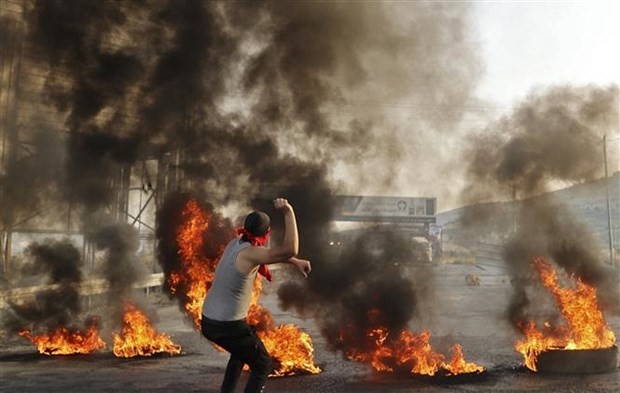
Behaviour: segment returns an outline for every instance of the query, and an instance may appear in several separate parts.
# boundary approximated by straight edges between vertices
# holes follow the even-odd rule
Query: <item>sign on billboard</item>
[[[349,196],[335,196],[335,220],[340,221],[369,221],[403,223],[435,223],[436,219],[435,215],[436,211],[436,198],[404,197]]]

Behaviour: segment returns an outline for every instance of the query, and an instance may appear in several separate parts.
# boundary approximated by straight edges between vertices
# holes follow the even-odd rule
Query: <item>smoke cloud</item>
[[[214,203],[247,202],[256,195],[255,182],[282,184],[289,180],[277,168],[290,168],[289,162],[323,171],[329,184],[359,192],[399,192],[401,183],[411,184],[401,168],[418,164],[418,175],[425,175],[430,130],[441,131],[437,124],[454,124],[462,115],[464,105],[471,97],[481,69],[469,32],[467,5],[365,3],[352,8],[348,3],[284,2],[209,2],[157,0],[138,2],[113,1],[91,4],[74,1],[35,1],[29,11],[29,37],[43,66],[50,70],[44,92],[51,106],[64,115],[66,156],[62,158],[62,195],[90,216],[113,201],[114,185],[120,183],[120,170],[145,157],[180,152],[169,169],[180,170],[184,187],[208,190]],[[401,122],[390,118],[382,104],[389,96],[391,100],[430,100],[410,108],[420,120],[419,126],[397,127]],[[441,119],[426,107],[454,106]],[[459,56],[459,64],[447,60]]]
[[[136,253],[139,248],[139,234],[137,230],[128,224],[119,223],[104,226],[96,231],[92,236],[92,240],[98,249],[105,251],[105,260],[102,266],[103,274],[109,284],[108,302],[113,308],[113,313],[120,317],[123,310],[123,301],[127,301],[131,299],[135,300],[136,295],[132,291],[133,284],[138,280],[146,276],[146,271],[145,267],[136,263]]]
[[[137,141],[129,132],[128,106],[127,101],[130,89],[137,81],[143,70],[143,65],[137,54],[129,54],[127,48],[114,47],[113,31],[126,25],[130,4],[119,1],[110,1],[88,4],[78,1],[36,1],[29,16],[30,39],[52,70],[46,81],[45,92],[51,103],[58,111],[66,113],[67,151],[62,187],[65,199],[86,208],[87,214],[111,202],[114,195],[109,180],[121,164],[130,164],[136,157]]]
[[[472,143],[468,155],[472,158],[469,164],[469,186],[463,195],[468,203],[477,202],[484,198],[505,198],[512,195],[522,200],[515,205],[515,231],[509,234],[504,254],[516,290],[507,316],[515,323],[536,315],[544,297],[533,288],[538,279],[532,268],[532,257],[539,256],[550,258],[568,273],[597,288],[602,307],[609,311],[618,311],[619,301],[614,275],[609,274],[610,269],[599,255],[600,246],[587,227],[573,216],[568,208],[544,193],[550,190],[553,183],[574,184],[595,179],[602,175],[602,134],[617,122],[617,87],[582,87],[558,86],[544,90],[534,91],[511,114],[490,127]],[[481,225],[491,218],[479,213],[485,209],[470,209],[463,218],[466,225]]]
[[[24,266],[23,271],[27,273],[47,276],[47,282],[51,287],[36,293],[34,301],[23,304],[10,304],[13,314],[6,319],[5,326],[12,330],[17,330],[27,327],[47,331],[51,331],[62,326],[69,326],[75,323],[81,309],[79,294],[79,286],[82,279],[80,252],[68,241],[50,241],[45,244],[32,243],[28,248],[27,253],[30,263]]]
[[[399,269],[385,266],[410,259],[409,244],[390,232],[378,234],[385,255],[379,257],[357,243],[337,256],[330,255],[327,246],[332,216],[331,195],[337,193],[426,193],[440,169],[430,163],[447,154],[438,148],[437,133],[451,137],[446,130],[457,123],[471,98],[482,69],[470,34],[469,6],[462,4],[363,2],[354,6],[346,2],[205,2],[186,0],[98,1],[34,1],[29,17],[30,37],[49,73],[44,86],[49,105],[64,116],[61,196],[81,210],[84,228],[96,228],[94,239],[119,261],[126,261],[134,250],[133,235],[121,226],[99,230],[100,215],[110,214],[117,185],[122,183],[124,170],[145,157],[163,158],[160,170],[168,172],[157,184],[160,204],[156,233],[165,273],[171,272],[178,260],[169,243],[184,191],[205,195],[214,206],[235,205],[266,209],[266,200],[280,195],[290,199],[299,217],[302,253],[315,263],[311,279],[283,289],[281,295],[286,306],[304,308],[306,314],[317,318],[334,349],[338,347],[335,328],[338,322],[367,326],[369,310],[379,309],[389,329],[403,328],[419,309],[415,284],[403,278]],[[107,274],[116,292],[125,293],[132,278],[119,273],[126,263],[108,263]],[[303,305],[289,295],[294,288],[302,292]],[[332,302],[335,306],[333,315],[319,310]],[[226,230],[231,226],[222,218],[219,229]],[[402,299],[402,303],[388,301],[388,295]],[[344,280],[348,285],[326,285]]]
[[[313,264],[313,272],[306,281],[281,284],[278,293],[282,305],[285,309],[293,307],[303,315],[315,318],[331,349],[336,350],[365,349],[365,345],[369,345],[367,334],[370,329],[380,327],[386,328],[390,334],[397,334],[408,325],[419,312],[424,301],[424,286],[415,284],[407,275],[403,267],[415,260],[409,238],[390,229],[381,229],[374,232],[366,233],[349,242],[344,241],[337,247],[312,260]],[[427,280],[432,280],[432,276],[425,276]],[[348,334],[343,335],[344,328]]]

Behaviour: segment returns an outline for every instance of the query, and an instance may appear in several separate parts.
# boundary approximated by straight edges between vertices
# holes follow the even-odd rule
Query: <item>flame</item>
[[[171,273],[168,279],[169,286],[173,294],[184,289],[186,300],[184,307],[186,314],[191,317],[195,325],[196,330],[200,331],[200,323],[202,304],[209,288],[213,282],[217,260],[207,258],[203,255],[204,235],[209,226],[210,216],[202,210],[196,200],[190,199],[187,203],[182,213],[184,221],[177,231],[177,242],[181,259],[181,270]],[[258,304],[262,290],[262,281],[258,275],[253,287],[251,305],[248,312],[247,323],[255,326],[257,334],[264,344],[269,354],[274,360],[275,368],[270,376],[282,376],[293,375],[301,372],[314,374],[322,372],[320,368],[314,365],[314,351],[310,336],[294,325],[276,325],[270,313]],[[226,244],[222,244],[219,255],[223,250]]]
[[[194,199],[189,199],[182,213],[184,221],[178,230],[176,239],[179,248],[178,252],[181,258],[181,267],[178,271],[170,273],[168,280],[170,290],[173,295],[182,288],[185,299],[184,305],[185,313],[191,318],[197,331],[200,331],[201,310],[205,296],[213,281],[217,260],[206,258],[203,253],[204,240],[203,235],[209,226],[210,216],[202,210]]]
[[[526,337],[515,344],[515,349],[524,356],[526,367],[533,371],[537,371],[536,362],[538,355],[546,350],[555,349],[573,350],[609,348],[615,344],[615,335],[606,323],[602,312],[598,306],[596,289],[584,283],[577,277],[574,287],[563,288],[558,285],[556,272],[548,261],[540,257],[533,260],[533,264],[538,272],[543,285],[552,293],[563,317],[568,325],[554,327],[548,322],[544,323],[543,332],[537,329],[535,322],[531,321],[519,323],[519,327]]]
[[[32,335],[30,330],[25,329],[17,333],[21,336],[26,338],[36,345],[39,353],[47,355],[62,355],[87,354],[105,348],[106,344],[99,336],[97,319],[93,318],[88,328],[84,332],[64,327],[59,328],[51,333],[40,335]]]
[[[314,364],[314,350],[310,336],[293,324],[276,325],[269,311],[258,304],[262,290],[262,278],[258,275],[253,287],[250,310],[248,312],[247,322],[255,327],[258,335],[274,362],[275,366],[270,376],[277,377],[293,375],[300,373],[319,374],[322,370]]]
[[[158,353],[167,353],[172,355],[181,353],[181,347],[173,343],[169,335],[157,333],[147,316],[133,304],[125,301],[124,306],[123,325],[120,334],[113,334],[114,338],[113,352],[115,356],[127,358],[138,356],[151,356]]]
[[[466,373],[472,373],[477,372],[479,373],[484,371],[484,367],[478,365],[474,363],[466,362],[462,351],[462,347],[458,344],[454,344],[451,348],[452,356],[450,362],[443,367],[448,370],[451,375]]]
[[[258,335],[261,339],[271,357],[275,360],[276,366],[270,376],[275,377],[294,375],[302,372],[312,374],[319,374],[322,370],[314,364],[314,350],[311,337],[306,333],[302,331],[294,324],[277,325],[273,330],[258,331]]]
[[[453,356],[450,362],[446,364],[444,355],[434,351],[430,344],[431,333],[427,329],[417,335],[409,330],[402,330],[398,335],[391,337],[388,330],[384,327],[370,329],[366,335],[366,347],[362,349],[357,348],[349,349],[344,352],[348,358],[357,362],[368,363],[377,371],[392,372],[396,370],[406,370],[411,373],[416,374],[432,376],[440,372],[448,376],[466,373],[479,373],[484,371],[484,367],[471,363],[466,362],[463,355],[461,346],[457,344],[452,347]],[[348,329],[342,329],[340,337],[341,341],[348,347],[347,342],[349,335]],[[371,310],[368,315],[372,314],[376,314],[378,310]]]

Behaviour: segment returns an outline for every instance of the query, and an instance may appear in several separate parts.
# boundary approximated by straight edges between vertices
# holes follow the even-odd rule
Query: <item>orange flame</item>
[[[200,331],[201,310],[205,296],[213,281],[215,268],[218,260],[206,258],[202,252],[204,244],[203,234],[208,227],[210,218],[208,214],[202,210],[195,200],[189,199],[182,213],[184,221],[177,232],[177,242],[182,265],[180,270],[169,274],[168,283],[172,294],[176,293],[181,286],[184,290],[187,301],[184,305],[185,312],[192,320],[197,331]]]
[[[427,330],[422,331],[419,335],[407,330],[403,330],[395,337],[390,337],[387,328],[379,327],[370,330],[367,334],[368,342],[370,349],[349,349],[345,355],[350,359],[356,361],[370,364],[375,370],[385,372],[392,372],[396,369],[401,370],[405,369],[414,374],[433,376],[441,371],[446,375],[454,375],[468,373],[479,373],[484,371],[484,367],[471,363],[466,362],[463,355],[461,346],[457,344],[452,347],[453,356],[450,362],[446,364],[444,355],[434,351],[430,344],[431,333]],[[341,330],[341,339],[346,340],[346,330]],[[376,310],[372,310],[370,314],[376,314]]]
[[[452,357],[449,363],[444,365],[444,368],[450,372],[450,375],[455,375],[465,373],[472,373],[477,372],[479,373],[484,371],[484,367],[478,365],[474,363],[466,362],[463,354],[461,345],[455,344],[451,347]]]
[[[258,304],[262,289],[262,278],[258,275],[253,287],[251,303],[247,319],[248,323],[256,327],[258,336],[264,344],[268,352],[274,361],[275,367],[270,376],[275,377],[292,375],[300,373],[319,374],[322,370],[314,364],[314,350],[311,338],[308,334],[300,330],[296,325],[288,324],[276,326],[269,311]]]
[[[177,241],[182,267],[179,272],[173,272],[168,279],[172,293],[182,288],[186,289],[187,302],[184,306],[186,314],[190,316],[195,324],[196,330],[200,331],[200,322],[202,305],[205,296],[213,281],[217,260],[206,258],[202,252],[204,241],[203,234],[208,228],[211,217],[203,211],[195,200],[189,199],[182,213],[184,222],[177,231]],[[252,299],[247,319],[248,323],[256,326],[257,334],[261,339],[270,355],[275,361],[276,368],[270,376],[281,376],[297,374],[301,372],[315,374],[321,372],[320,368],[314,365],[312,340],[308,334],[302,331],[296,325],[282,325],[276,326],[270,313],[258,304],[262,289],[262,282],[259,276],[255,281],[252,293]],[[223,243],[221,252],[225,246]]]
[[[150,320],[133,304],[125,301],[124,305],[123,326],[120,334],[113,334],[114,338],[114,343],[113,352],[115,356],[127,358],[138,356],[151,356],[158,353],[167,353],[172,355],[181,353],[181,347],[173,343],[169,335],[157,333],[151,324]]]
[[[615,344],[615,335],[606,323],[602,312],[598,306],[595,288],[584,283],[577,277],[574,288],[562,288],[558,285],[556,272],[548,261],[540,257],[533,260],[533,265],[537,270],[544,287],[548,289],[553,295],[562,315],[567,322],[567,326],[552,327],[547,321],[544,325],[544,331],[539,331],[533,321],[519,324],[519,326],[526,337],[515,344],[515,349],[524,356],[526,367],[533,371],[537,371],[536,362],[539,354],[549,349],[563,349],[568,350],[609,348]]]
[[[36,345],[39,353],[47,355],[61,355],[88,354],[106,347],[105,342],[100,338],[98,330],[98,321],[94,318],[85,332],[62,327],[48,334],[38,335],[32,335],[30,330],[23,330],[18,333],[21,336],[26,338]]]

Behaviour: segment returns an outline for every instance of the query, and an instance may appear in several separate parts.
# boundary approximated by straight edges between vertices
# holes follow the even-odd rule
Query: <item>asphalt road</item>
[[[470,392],[620,392],[620,369],[610,373],[590,375],[560,375],[531,373],[521,366],[522,359],[513,349],[513,343],[518,336],[502,318],[510,292],[510,283],[500,268],[490,263],[481,266],[443,265],[432,268],[434,302],[424,317],[412,322],[412,329],[430,328],[433,334],[433,346],[441,347],[460,342],[463,347],[466,359],[484,365],[488,370],[484,375],[473,378],[453,379],[375,373],[369,366],[344,360],[340,354],[328,352],[315,324],[279,309],[274,287],[267,287],[262,303],[271,310],[277,323],[298,323],[312,336],[315,346],[316,361],[323,370],[322,374],[269,379],[266,392]],[[151,358],[117,359],[110,352],[84,356],[54,357],[40,356],[28,342],[18,337],[7,337],[0,345],[0,391],[16,393],[44,392],[57,393],[84,392],[218,392],[228,355],[218,352],[190,326],[185,324],[176,306],[167,304],[158,308],[159,319],[158,330],[169,334],[183,349],[183,355],[174,357],[160,356]],[[466,286],[464,277],[467,273],[476,274],[481,280],[481,286]],[[615,318],[610,321],[617,337],[620,337],[619,320]],[[239,392],[248,375],[244,375]],[[411,269],[410,274],[417,274],[417,269]]]

